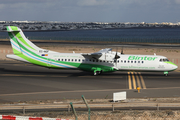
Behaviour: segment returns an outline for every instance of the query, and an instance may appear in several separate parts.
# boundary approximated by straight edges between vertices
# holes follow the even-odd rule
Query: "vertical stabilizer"
[[[15,26],[7,26],[7,31],[10,38],[11,43],[13,50],[14,54],[22,54],[27,51],[30,51],[35,53],[36,52],[40,50],[40,48],[35,45],[25,37],[25,36],[21,29]]]

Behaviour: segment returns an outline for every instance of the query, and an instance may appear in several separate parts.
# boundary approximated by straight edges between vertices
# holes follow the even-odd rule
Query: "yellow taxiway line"
[[[142,89],[146,89],[146,86],[143,78],[140,72],[136,73],[138,72],[128,72],[128,77],[129,89],[132,89],[132,83],[133,85],[133,89],[137,89],[137,87],[140,87]],[[131,75],[132,77],[132,82],[131,79]],[[137,80],[137,85],[136,83]]]
[[[129,85],[129,89],[132,89],[131,80],[130,72],[128,72],[128,77]]]
[[[133,72],[131,72],[133,81],[133,86],[135,90],[136,88],[136,83],[135,78]]]
[[[146,86],[143,78],[140,72],[138,72],[140,76],[142,85],[144,90],[145,88],[146,90]]]

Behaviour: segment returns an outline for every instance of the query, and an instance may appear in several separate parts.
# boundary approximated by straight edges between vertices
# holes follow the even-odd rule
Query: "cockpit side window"
[[[169,61],[167,58],[164,60]]]
[[[166,58],[162,58],[158,61],[163,62],[170,61]]]

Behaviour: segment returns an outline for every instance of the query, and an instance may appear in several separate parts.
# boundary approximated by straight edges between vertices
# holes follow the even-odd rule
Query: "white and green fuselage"
[[[124,71],[159,71],[167,73],[176,69],[177,69],[177,65],[169,61],[166,57],[162,56],[152,55],[126,55],[111,51],[111,49],[103,49],[96,53],[82,53],[61,53],[43,49],[38,47],[26,38],[20,28],[19,28],[15,26],[7,26],[7,29],[10,39],[14,54],[12,55],[7,55],[8,58],[10,58],[22,61],[31,63],[37,65],[46,67],[51,68],[55,68],[59,69],[63,68],[74,69],[80,69],[86,71],[91,71],[95,73],[110,72],[119,70]],[[118,55],[120,58],[115,59],[115,55]]]

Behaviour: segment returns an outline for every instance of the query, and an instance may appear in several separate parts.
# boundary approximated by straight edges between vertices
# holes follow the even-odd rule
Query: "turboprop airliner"
[[[167,77],[168,73],[168,72],[176,70],[178,67],[177,65],[169,61],[166,57],[157,55],[156,54],[152,55],[145,55],[123,54],[119,52],[115,51],[114,50],[113,52],[111,48],[106,48],[94,53],[61,53],[44,49],[38,47],[29,40],[26,38],[21,29],[15,26],[7,26],[7,31],[9,36],[13,51],[14,54],[8,54],[7,57],[13,59],[34,64],[39,66],[48,67],[46,68],[67,69],[78,69],[91,72],[95,75],[98,75],[105,72],[124,71],[136,71],[163,72]]]

